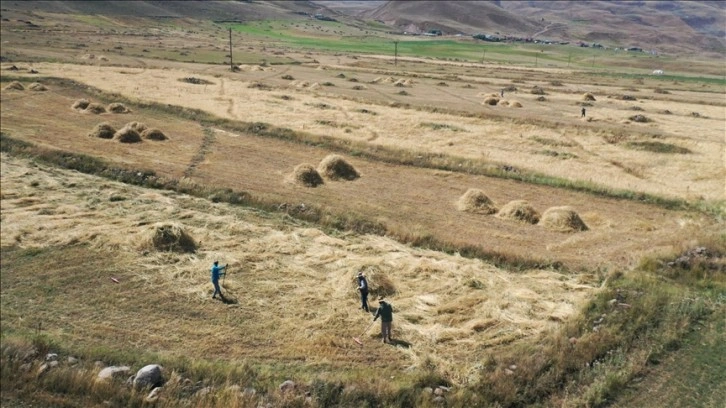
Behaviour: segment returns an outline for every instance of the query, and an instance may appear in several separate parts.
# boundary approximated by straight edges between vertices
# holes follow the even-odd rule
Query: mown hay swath
[[[498,211],[497,209],[492,201],[482,190],[470,188],[461,196],[457,202],[457,209],[461,211],[480,214],[492,214]]]
[[[593,94],[588,92],[583,95],[583,100],[586,101],[596,101],[596,100]]]
[[[35,83],[31,83],[28,88],[31,90],[36,91],[47,91],[48,88],[42,84],[37,82],[33,82]]]
[[[88,135],[90,137],[95,137],[105,139],[112,139],[117,131],[109,124],[104,122],[96,125],[93,129]]]
[[[342,157],[338,155],[332,154],[325,157],[320,163],[317,170],[322,176],[331,180],[353,180],[359,178],[360,175],[355,168],[351,165]]]
[[[324,183],[323,179],[318,172],[312,165],[303,163],[296,166],[293,171],[292,178],[295,183],[308,187],[315,187],[319,185]]]
[[[513,200],[503,206],[496,215],[498,218],[514,220],[528,223],[535,224],[539,221],[540,217],[539,213],[532,207],[530,203],[525,200]]]
[[[565,206],[560,207],[551,207],[544,212],[538,224],[552,230],[563,232],[575,232],[588,230],[588,228],[576,212],[571,207]]]

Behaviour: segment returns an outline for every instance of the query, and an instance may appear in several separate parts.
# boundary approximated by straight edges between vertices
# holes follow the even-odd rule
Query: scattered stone
[[[513,371],[508,368],[507,367],[504,371],[506,375],[510,376],[514,374],[514,371]]]
[[[162,391],[163,387],[157,387],[151,390],[151,391],[145,399],[145,401],[151,403],[155,402],[159,399],[159,395]]]
[[[441,396],[435,396],[432,401],[437,404],[445,404],[446,400],[445,397]]]
[[[56,361],[58,358],[58,354],[56,353],[48,353],[45,358],[45,361]]]
[[[578,341],[579,340],[575,337],[570,337],[569,340],[570,344],[574,346]]]
[[[256,389],[251,387],[247,387],[242,391],[242,395],[247,397],[251,397],[256,395]]]
[[[424,393],[427,394],[433,394],[433,389],[430,387],[425,387],[423,390]]]
[[[158,387],[162,386],[164,381],[162,373],[162,367],[157,364],[150,364],[140,369],[136,374],[135,378],[133,382],[134,387],[138,390],[146,388],[151,388]]]
[[[117,377],[128,374],[131,369],[127,366],[109,366],[101,370],[97,376],[97,381],[102,381],[111,380]],[[96,362],[97,365],[99,362]]]
[[[70,356],[67,358],[67,362],[72,365],[73,365],[77,364],[79,360],[76,357]]]
[[[433,391],[434,395],[440,396],[444,394],[444,391],[439,387],[438,387]]]
[[[286,392],[291,391],[295,389],[296,385],[293,381],[289,380],[287,380],[280,384],[279,388],[281,392]]]

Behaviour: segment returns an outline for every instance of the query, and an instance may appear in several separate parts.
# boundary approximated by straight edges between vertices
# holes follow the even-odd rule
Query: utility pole
[[[398,66],[397,65],[397,50],[398,42],[400,41],[394,41],[394,65]]]
[[[230,65],[230,69],[233,73],[234,72],[234,68],[232,54],[232,30],[233,29],[229,28],[229,47]]]
[[[535,67],[538,67],[538,54],[536,54],[535,57]]]
[[[568,64],[567,66],[569,69],[570,65],[571,57],[571,53],[569,54],[568,55]]]

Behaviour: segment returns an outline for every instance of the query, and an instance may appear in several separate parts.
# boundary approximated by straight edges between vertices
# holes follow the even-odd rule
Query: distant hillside
[[[358,5],[359,17],[381,20],[401,31],[424,32],[434,29],[442,30],[446,34],[464,33],[469,34],[479,33],[512,35],[526,37],[530,36],[540,39],[597,42],[609,47],[635,47],[662,52],[705,52],[723,53],[726,49],[726,2],[712,1],[561,1],[409,1],[388,1],[373,9],[361,10],[362,5]],[[343,6],[345,1],[314,1],[342,13],[352,10]]]
[[[499,6],[497,1],[390,1],[375,9],[362,13],[361,17],[379,20],[396,27],[402,31],[415,32],[425,32],[431,30],[440,30],[446,34],[474,34],[482,32],[509,34],[514,35],[532,35],[545,26],[535,20],[519,16]]]

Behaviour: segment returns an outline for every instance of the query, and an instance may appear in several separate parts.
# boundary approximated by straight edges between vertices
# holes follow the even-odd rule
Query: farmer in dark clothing
[[[583,107],[581,110],[581,117],[585,117],[586,115],[586,108]]]
[[[392,306],[386,301],[381,299],[379,302],[380,304],[378,309],[374,317],[373,321],[376,321],[380,316],[382,321],[381,324],[381,330],[383,341],[383,343],[390,343],[391,341],[392,310]]]
[[[367,280],[364,275],[363,272],[359,272],[357,277],[358,281],[358,289],[360,293],[361,298],[362,308],[365,312],[369,312],[369,307],[367,302],[368,294],[368,285]]]
[[[220,297],[223,301],[224,299],[219,284],[219,278],[225,274],[224,270],[226,269],[227,265],[223,266],[219,266],[218,261],[214,261],[214,263],[211,269],[211,280],[215,289],[212,298],[216,298],[217,293]]]

